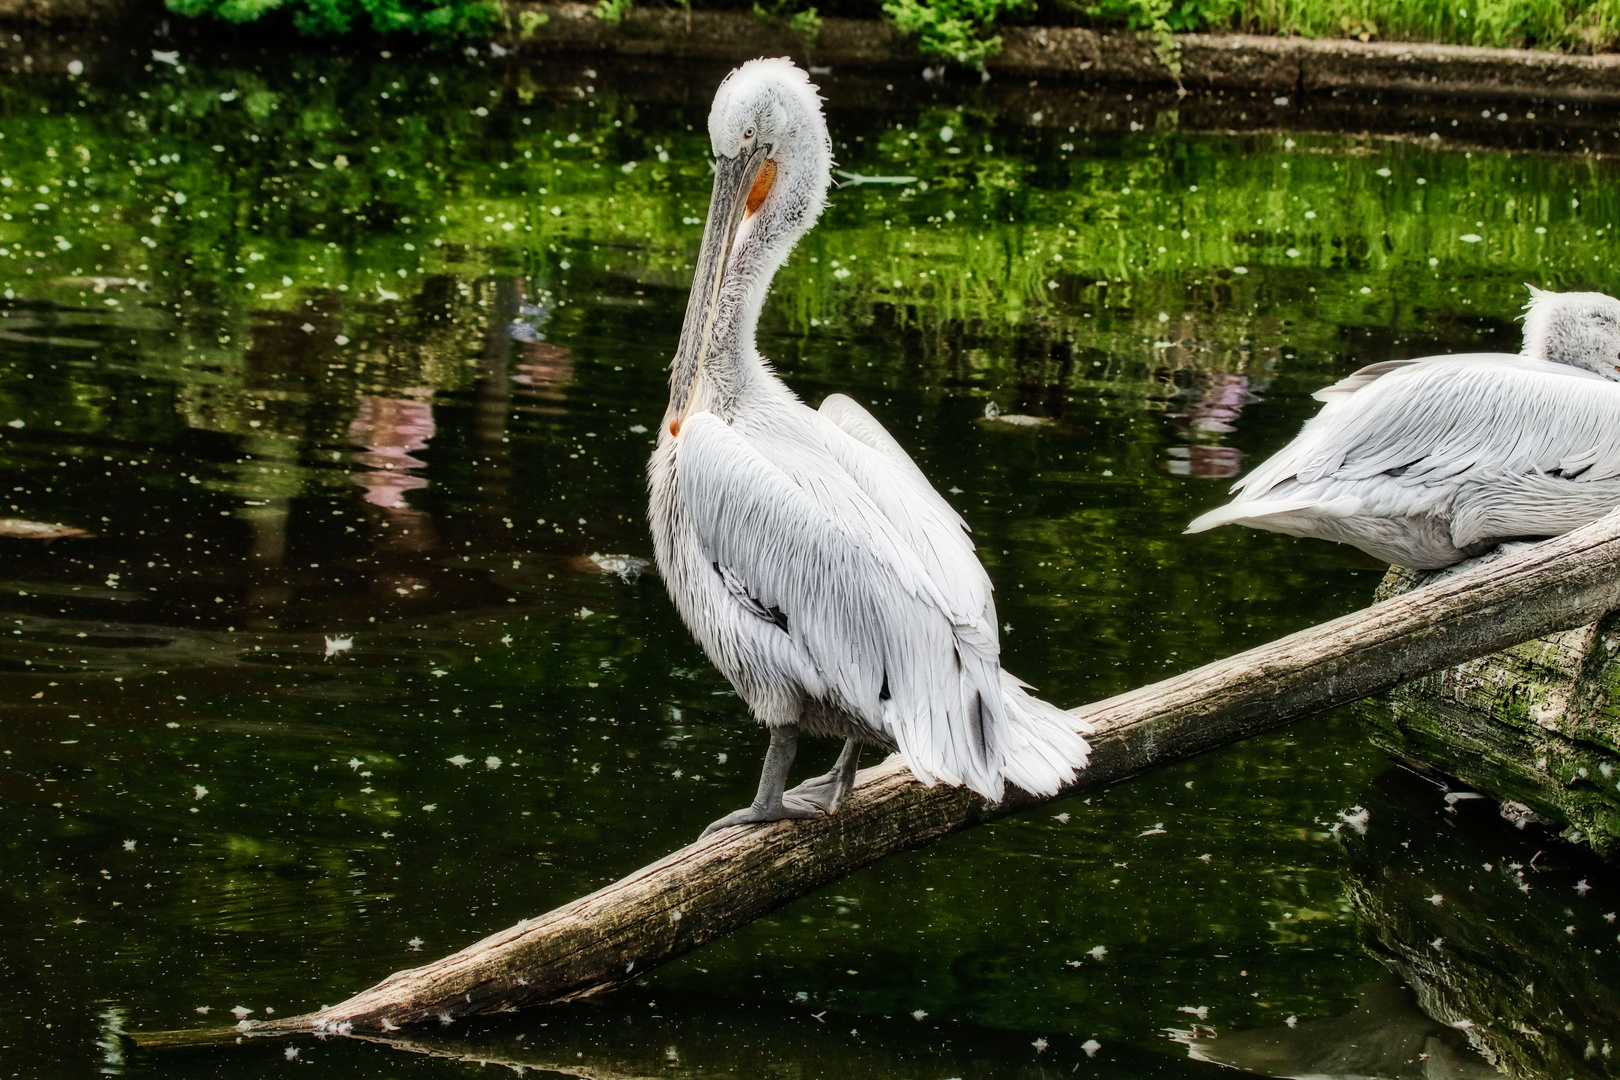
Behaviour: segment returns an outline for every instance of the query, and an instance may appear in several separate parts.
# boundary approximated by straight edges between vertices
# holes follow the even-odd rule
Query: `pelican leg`
[[[710,824],[700,836],[705,837],[718,830],[732,826],[788,819],[816,818],[824,815],[822,810],[800,804],[789,806],[784,803],[784,790],[788,773],[796,752],[798,729],[795,724],[770,728],[770,742],[755,799],[749,807],[734,812]]]
[[[830,771],[821,776],[807,780],[784,793],[784,805],[814,809],[826,814],[835,813],[853,786],[862,746],[855,738],[847,739],[836,763]]]

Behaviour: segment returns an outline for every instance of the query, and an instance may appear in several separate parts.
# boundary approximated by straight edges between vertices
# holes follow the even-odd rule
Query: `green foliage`
[[[518,16],[520,37],[526,40],[549,21],[549,14],[530,10],[522,10]]]
[[[1080,12],[1095,20],[1161,35],[1188,32],[1248,32],[1315,37],[1376,38],[1503,47],[1564,49],[1579,52],[1595,52],[1613,48],[1620,40],[1620,0],[1091,0],[1078,4]]]
[[[618,24],[632,7],[635,0],[599,0],[594,12],[599,20],[612,24]]]
[[[807,40],[814,41],[819,35],[823,23],[817,7],[798,9],[791,0],[770,0],[769,5],[755,1],[753,8],[754,15],[762,20],[783,25]]]
[[[169,10],[186,17],[211,17],[234,23],[253,22],[270,12],[286,9],[300,32],[312,35],[339,35],[367,29],[380,33],[404,33],[456,37],[487,33],[500,23],[501,11],[498,0],[166,0]]]
[[[917,36],[920,51],[982,70],[985,59],[999,51],[1002,38],[989,32],[998,20],[1009,13],[1034,10],[1033,0],[881,0],[882,8],[902,33]]]

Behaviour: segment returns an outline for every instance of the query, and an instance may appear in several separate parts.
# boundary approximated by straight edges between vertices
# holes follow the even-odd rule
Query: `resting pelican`
[[[1194,520],[1186,531],[1192,534],[1233,522],[1261,529],[1350,543],[1387,562],[1415,569],[1443,568],[1509,540],[1557,536],[1595,520],[1620,504],[1620,308],[1620,301],[1601,293],[1558,293],[1530,288],[1522,354],[1471,354],[1387,362],[1366,367],[1313,395],[1326,405],[1288,446],[1233,486],[1237,499]]]
[[[849,397],[834,393],[813,411],[775,375],[754,346],[758,317],[773,274],[823,210],[833,160],[818,93],[806,74],[784,59],[760,59],[734,70],[719,87],[708,121],[716,171],[710,208],[680,341],[672,363],[669,404],[649,466],[650,514],[657,566],[685,623],[771,737],[753,804],[710,825],[705,834],[727,826],[834,813],[852,786],[863,743],[900,751],[919,781],[964,785],[995,802],[1008,782],[1035,794],[1053,794],[1085,765],[1089,749],[1072,716],[1025,693],[1026,685],[1001,670],[992,586],[959,517],[875,418]],[[800,730],[846,740],[831,772],[783,791]]]

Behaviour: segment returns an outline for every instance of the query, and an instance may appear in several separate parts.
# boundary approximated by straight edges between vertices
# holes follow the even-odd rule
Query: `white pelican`
[[[1289,445],[1233,486],[1237,499],[1194,520],[1186,531],[1195,534],[1227,523],[1348,543],[1390,563],[1416,569],[1441,568],[1481,553],[1504,541],[1560,535],[1602,517],[1620,502],[1620,301],[1601,293],[1557,293],[1531,288],[1521,354],[1471,354],[1386,362],[1366,367],[1313,395],[1326,405]]]
[[[712,823],[704,834],[730,825],[833,814],[851,787],[863,743],[901,752],[918,780],[966,786],[995,802],[1008,782],[1035,794],[1053,794],[1085,765],[1089,748],[1070,715],[1025,693],[1026,685],[1001,670],[993,590],[960,518],[875,417],[840,393],[809,409],[773,372],[754,346],[757,321],[773,274],[823,209],[833,159],[816,87],[786,59],[760,59],[734,70],[718,89],[708,123],[716,171],[709,213],[680,340],[671,367],[669,404],[649,466],[650,516],[658,568],[686,625],[771,737],[753,805]],[[831,772],[783,791],[800,730],[846,740]]]

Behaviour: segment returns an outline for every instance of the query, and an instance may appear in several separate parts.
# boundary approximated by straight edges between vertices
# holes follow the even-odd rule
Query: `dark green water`
[[[1215,1074],[1176,1039],[1343,1015],[1386,970],[1368,950],[1339,831],[1389,763],[1339,714],[1174,767],[1116,790],[984,827],[850,878],[600,1004],[413,1036],[415,1051],[330,1040],[141,1056],[116,1034],[306,1011],[597,887],[684,843],[751,794],[764,738],[679,624],[657,578],[601,573],[591,554],[649,557],[643,478],[709,188],[704,117],[721,69],[507,66],[473,58],[213,53],[158,42],[112,58],[72,43],[11,43],[0,101],[0,515],[78,527],[93,538],[0,542],[0,999],[0,1076],[258,1076],[302,1064],[334,1077],[472,1074],[479,1059],[600,1076],[946,1077]],[[1516,347],[1521,284],[1607,289],[1620,201],[1611,160],[1561,151],[1604,144],[1614,118],[1481,116],[1481,109],[1158,99],[823,77],[841,169],[913,182],[848,184],[781,276],[762,325],[762,348],[809,401],[842,389],[869,405],[969,519],[999,593],[1007,666],[1061,704],[1104,697],[1366,604],[1382,568],[1349,549],[1244,531],[1183,538],[1179,529],[1314,411],[1308,392],[1365,362],[1437,351]],[[1593,905],[1616,905],[1614,874],[1592,867]],[[1041,425],[986,422],[989,403]],[[807,769],[837,748],[802,750]]]

